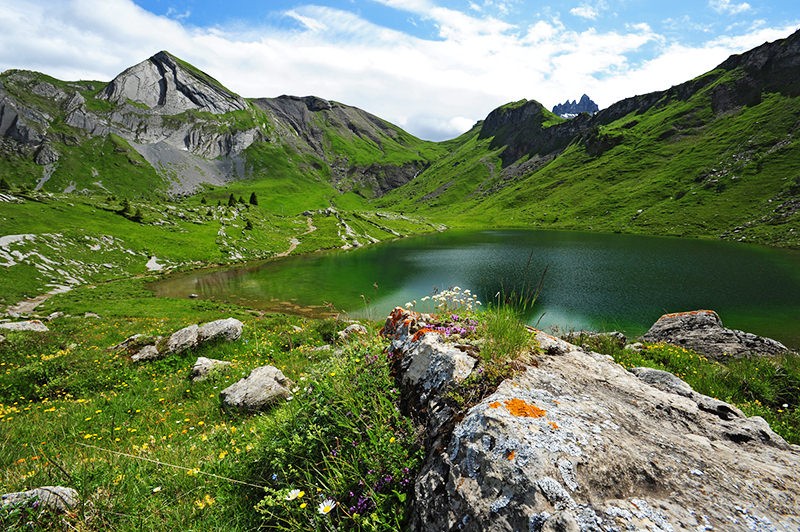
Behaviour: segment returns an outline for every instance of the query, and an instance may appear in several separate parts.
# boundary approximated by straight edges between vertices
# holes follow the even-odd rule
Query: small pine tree
[[[249,220],[246,221],[245,230],[251,230],[253,229],[253,225],[251,221]]]
[[[0,191],[10,191],[10,185],[4,176],[3,178],[0,178]]]
[[[122,209],[120,212],[124,214],[130,213],[131,209],[130,201],[126,198],[125,198],[122,203]]]
[[[201,198],[201,204],[206,205],[207,203],[206,197],[205,196]]]
[[[255,192],[252,192],[249,199],[249,204],[256,206],[258,205],[258,200]]]
[[[231,193],[229,196],[228,202],[228,206],[231,207],[235,206],[236,202],[236,200],[233,194]]]
[[[221,201],[222,200],[218,200],[217,205],[217,207],[221,207],[222,206]]]
[[[131,219],[137,222],[141,222],[142,220],[142,215],[141,211],[139,207],[137,207]]]
[[[213,215],[211,208],[208,208],[206,214],[207,217],[212,217]]]
[[[239,196],[238,200],[236,201],[240,204],[245,204],[245,202],[242,196]]]

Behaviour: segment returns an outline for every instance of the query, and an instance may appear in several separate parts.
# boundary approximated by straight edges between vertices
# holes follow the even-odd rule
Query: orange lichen
[[[515,454],[515,450],[511,450],[508,454],[506,458],[507,458],[507,460],[511,461],[515,458],[516,452]]]
[[[416,342],[417,341],[425,334],[431,332],[440,332],[429,328],[422,328],[415,333],[412,338],[412,342]]]
[[[550,427],[554,430],[557,430],[559,427],[556,422],[552,421],[549,422]]]
[[[500,403],[496,401],[491,403],[488,406],[491,408],[498,408],[500,405]]]
[[[543,417],[546,413],[546,411],[519,398],[513,398],[503,402],[511,415],[519,417],[529,417],[536,418]]]

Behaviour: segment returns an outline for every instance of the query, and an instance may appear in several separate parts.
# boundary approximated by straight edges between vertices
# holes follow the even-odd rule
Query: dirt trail
[[[301,242],[298,238],[292,238],[290,241],[290,246],[286,251],[276,254],[276,257],[285,257],[292,253],[297,247]],[[299,236],[304,236],[313,232],[317,230],[317,227],[313,225],[313,218],[309,216],[307,219],[307,225],[308,229],[303,233]]]

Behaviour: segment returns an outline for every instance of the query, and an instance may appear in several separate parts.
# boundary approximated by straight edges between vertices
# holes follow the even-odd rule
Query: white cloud
[[[709,0],[709,6],[715,11],[722,14],[736,15],[750,10],[751,8],[750,4],[746,2],[738,3],[734,3],[730,0]]]
[[[507,22],[483,13],[442,8],[428,0],[379,0],[383,3],[427,20],[438,27],[439,40],[423,39],[371,23],[353,12],[317,6],[299,6],[283,15],[301,23],[293,30],[270,27],[226,27],[198,28],[144,11],[128,0],[53,0],[43,7],[38,0],[17,0],[0,8],[0,69],[28,67],[66,80],[87,79],[109,80],[124,69],[164,48],[204,70],[231,89],[247,97],[271,97],[283,94],[314,95],[360,107],[425,138],[442,139],[460,134],[499,105],[524,98],[538,100],[548,107],[587,92],[602,108],[628,96],[663,89],[708,71],[730,55],[790,34],[797,26],[742,28],[739,32],[692,47],[671,43],[645,23],[632,24],[615,31],[573,31],[556,18],[540,18],[527,24]],[[495,10],[500,2],[481,1],[479,6]],[[657,53],[645,62],[639,56],[646,49]]]
[[[599,14],[596,9],[588,5],[585,4],[580,6],[570,9],[570,13],[575,16],[587,19],[593,20],[597,18]]]

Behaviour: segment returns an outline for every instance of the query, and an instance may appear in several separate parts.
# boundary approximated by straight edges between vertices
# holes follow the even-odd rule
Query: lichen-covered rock
[[[537,365],[502,383],[495,392],[468,410],[441,448],[428,448],[428,456],[415,485],[411,528],[415,530],[703,530],[797,530],[800,524],[800,450],[773,433],[761,418],[747,418],[734,407],[695,392],[680,380],[652,370],[641,370],[638,377],[602,355],[586,351],[541,333],[536,337],[550,354],[539,355]]]
[[[201,325],[197,332],[197,339],[198,343],[203,343],[221,339],[227,341],[234,341],[240,339],[243,329],[243,323],[239,320],[232,317],[213,321]]]
[[[223,406],[250,411],[261,411],[265,410],[278,401],[288,399],[291,395],[292,381],[285,377],[281,371],[273,366],[263,366],[254,369],[247,377],[238,381],[222,391],[220,395]]]
[[[0,323],[0,329],[14,331],[47,332],[50,329],[39,320],[27,320],[29,321],[12,322]]]
[[[203,380],[216,368],[220,368],[230,366],[232,362],[203,357],[199,357],[192,368],[190,377],[193,382],[198,382]]]
[[[763,355],[775,355],[789,351],[784,345],[777,341],[750,333],[723,327],[721,319],[713,310],[696,310],[662,315],[641,339],[648,342],[666,342],[699,352],[711,358],[720,359],[726,356]]]
[[[46,509],[59,512],[66,512],[75,508],[79,503],[79,497],[78,493],[75,489],[61,486],[45,486],[26,491],[10,493],[2,495],[2,505],[25,506]]]
[[[198,325],[190,325],[175,332],[167,339],[165,347],[165,354],[179,353],[194,347],[198,344]]]

